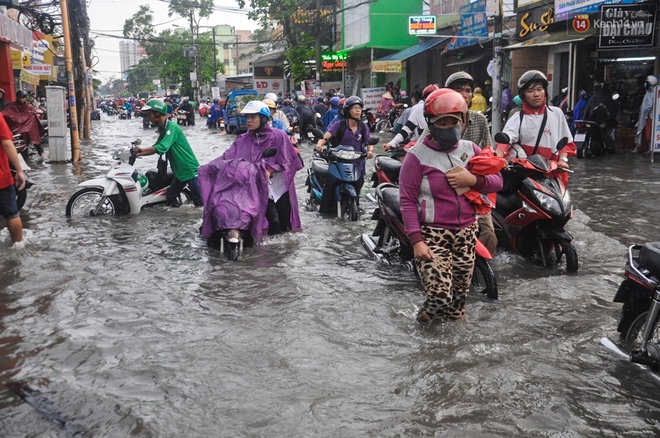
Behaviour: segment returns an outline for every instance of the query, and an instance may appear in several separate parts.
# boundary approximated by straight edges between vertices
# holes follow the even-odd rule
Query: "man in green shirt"
[[[167,106],[164,102],[157,99],[151,99],[141,109],[141,113],[146,113],[151,123],[157,126],[159,134],[158,140],[154,146],[143,148],[134,148],[133,153],[137,156],[151,155],[155,153],[166,155],[174,174],[174,178],[166,193],[167,205],[175,207],[179,206],[179,196],[187,184],[195,206],[204,206],[197,176],[197,171],[199,163],[182,130],[176,122],[168,121],[167,114]]]

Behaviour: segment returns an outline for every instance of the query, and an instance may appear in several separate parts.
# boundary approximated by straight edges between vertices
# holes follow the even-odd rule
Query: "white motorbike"
[[[157,204],[166,202],[166,193],[174,177],[169,167],[165,176],[159,176],[159,172],[154,169],[148,171],[144,174],[137,171],[134,166],[136,156],[131,153],[131,148],[120,148],[114,152],[113,159],[117,161],[109,170],[105,177],[95,178],[79,184],[80,189],[70,198],[66,207],[66,215],[70,217],[95,216],[126,214],[139,214],[143,206]],[[184,204],[193,200],[189,189],[186,185],[179,197],[179,203]],[[142,143],[139,139],[130,144],[136,146]]]

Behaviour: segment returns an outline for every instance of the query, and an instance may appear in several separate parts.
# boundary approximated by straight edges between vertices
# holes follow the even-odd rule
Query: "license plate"
[[[586,134],[584,133],[580,133],[575,135],[574,140],[576,142],[584,142],[586,138]]]

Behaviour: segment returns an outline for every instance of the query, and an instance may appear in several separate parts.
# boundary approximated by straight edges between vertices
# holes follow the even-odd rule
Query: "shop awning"
[[[444,38],[433,38],[435,39],[425,41],[398,52],[376,60],[372,61],[372,72],[379,73],[401,73],[401,62],[432,48],[448,39]]]
[[[521,49],[529,47],[548,46],[581,41],[595,34],[595,29],[592,29],[580,35],[570,35],[565,32],[567,31],[548,32],[544,34],[519,43],[503,47],[504,50],[512,50]]]
[[[491,50],[482,50],[477,52],[469,53],[465,54],[455,61],[451,63],[447,64],[447,66],[454,66],[471,64],[480,60],[486,56],[491,54]]]

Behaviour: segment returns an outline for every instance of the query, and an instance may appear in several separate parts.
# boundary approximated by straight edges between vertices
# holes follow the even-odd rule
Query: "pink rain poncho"
[[[256,242],[260,241],[264,230],[268,228],[266,213],[269,196],[269,186],[266,171],[283,173],[291,206],[291,225],[293,230],[301,227],[298,204],[294,181],[295,173],[303,167],[295,149],[284,131],[273,129],[267,125],[256,131],[250,131],[239,136],[224,154],[207,164],[200,167],[198,171],[199,182],[204,202],[204,212],[201,233],[206,239],[217,231],[231,229],[248,230]],[[272,147],[278,151],[273,157],[263,158],[263,152]]]

